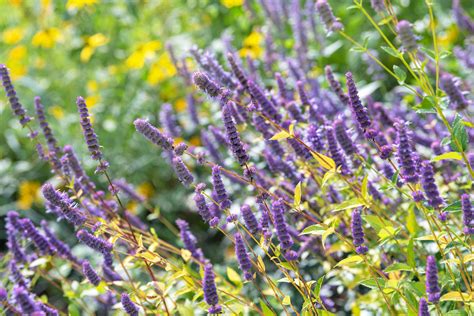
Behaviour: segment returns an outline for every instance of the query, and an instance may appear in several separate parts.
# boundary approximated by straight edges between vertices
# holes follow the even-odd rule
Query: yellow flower
[[[136,214],[138,207],[138,205],[136,201],[131,201],[127,203],[126,208],[130,213],[135,214]]]
[[[82,62],[88,62],[93,54],[94,54],[96,48],[104,45],[108,43],[109,39],[104,35],[102,33],[98,33],[88,37],[85,41],[86,45],[84,47],[81,51],[80,58]]]
[[[59,120],[63,118],[64,117],[64,113],[63,109],[59,106],[55,105],[55,106],[49,108],[49,111],[53,117],[57,120]]]
[[[253,58],[258,58],[262,56],[263,50],[261,44],[263,40],[263,36],[260,32],[253,31],[252,33],[247,36],[244,40],[243,44],[243,48],[239,51],[240,56],[244,57],[249,56]]]
[[[89,91],[89,92],[93,93],[97,91],[98,89],[98,85],[97,81],[93,80],[89,80],[87,83],[87,88]]]
[[[86,45],[81,51],[80,56],[80,60],[85,63],[89,61],[95,50],[96,49],[90,46]]]
[[[98,95],[92,95],[85,98],[85,101],[88,107],[92,107],[96,105],[100,100],[100,96]]]
[[[453,43],[455,43],[459,35],[459,30],[455,24],[454,24],[446,30],[445,34],[444,34],[438,38],[438,43],[441,47],[445,48],[449,48]]]
[[[15,27],[7,29],[3,33],[3,40],[5,44],[12,45],[17,43],[23,39],[24,35],[24,29],[20,27]]]
[[[201,145],[201,141],[199,136],[194,136],[190,138],[189,143],[194,146],[199,146]]]
[[[153,196],[154,192],[154,189],[152,185],[148,182],[144,182],[137,187],[137,192],[141,195],[147,198],[147,199]]]
[[[182,98],[181,98],[176,101],[175,106],[174,106],[177,112],[181,112],[185,111],[187,107],[187,103],[186,99]]]
[[[7,60],[6,62],[9,67],[12,79],[16,80],[20,78],[26,74],[27,70],[26,64],[24,61],[25,56],[26,58],[27,50],[24,45],[20,45],[15,47],[9,51]]]
[[[127,59],[125,63],[126,63],[127,68],[132,69],[140,69],[144,66],[146,58],[151,58],[155,56],[155,52],[161,48],[162,46],[160,41],[152,41],[141,44]]]
[[[17,205],[19,209],[25,210],[30,208],[35,203],[40,201],[39,195],[40,183],[36,181],[25,181],[20,183],[19,190],[19,197],[17,201]]]
[[[91,6],[99,2],[97,1],[99,0],[68,0],[67,5],[66,3],[66,8],[70,10],[73,9],[81,9],[87,6]]]
[[[26,56],[26,51],[27,53],[26,47],[23,45],[19,45],[9,51],[8,58],[13,60],[17,60],[22,59]]]
[[[174,66],[168,53],[164,51],[152,65],[149,73],[147,78],[147,82],[152,85],[160,83],[164,80],[174,76],[177,72]]]
[[[21,5],[22,4],[22,0],[9,0],[9,3],[14,6],[18,6],[17,7]]]
[[[230,8],[243,5],[244,1],[245,0],[221,0],[221,4],[228,8]]]
[[[57,28],[50,28],[48,29],[40,30],[33,36],[32,43],[35,46],[37,46],[45,48],[51,48],[58,42],[62,39],[62,35],[60,30]]]

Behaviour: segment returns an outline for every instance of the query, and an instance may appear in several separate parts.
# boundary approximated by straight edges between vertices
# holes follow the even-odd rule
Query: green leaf
[[[452,291],[444,295],[440,298],[440,301],[463,301],[463,297],[465,301],[471,301],[471,296],[467,293],[460,293],[457,291]]]
[[[288,132],[284,131],[281,131],[279,132],[270,138],[270,140],[280,140],[288,138],[291,136]]]
[[[289,305],[291,304],[291,300],[290,296],[285,296],[282,301],[282,304],[285,305]]]
[[[452,124],[453,134],[452,132],[451,139],[451,148],[456,151],[460,152],[464,152],[466,151],[468,147],[469,137],[464,124],[461,122],[463,122],[462,117],[458,114]],[[459,143],[460,147],[456,144],[456,140]]]
[[[407,228],[411,235],[414,236],[415,236],[418,230],[419,226],[418,227],[416,216],[413,208],[409,208],[407,218]]]
[[[420,113],[436,113],[435,106],[436,103],[434,98],[431,96],[427,96],[423,98],[422,102],[414,107],[415,110]]]
[[[412,236],[409,241],[407,247],[407,262],[410,266],[414,268],[416,266],[414,248],[414,241]]]
[[[361,193],[362,197],[366,200],[368,200],[368,175],[366,175],[363,180],[361,186]]]
[[[264,316],[273,316],[274,314],[272,310],[265,304],[263,300],[260,299],[260,305]]]
[[[296,185],[294,193],[294,206],[297,207],[301,204],[301,182],[300,182]]]
[[[358,283],[369,288],[374,289],[378,289],[377,283],[375,279],[367,279],[360,282]],[[382,278],[377,278],[378,283],[383,289],[385,286],[385,280]]]
[[[406,72],[396,65],[395,66],[394,64],[393,69],[398,78],[398,80],[399,84],[403,84],[405,82],[406,78],[407,77]]]
[[[380,218],[374,215],[363,215],[362,218],[373,228],[378,232],[379,231],[384,227],[387,226],[387,223],[383,222]]]
[[[230,281],[236,285],[239,286],[243,283],[242,282],[240,276],[235,270],[229,267],[227,267],[227,275]]]
[[[430,160],[434,162],[444,160],[462,160],[462,155],[458,152],[449,152],[436,156]]]
[[[399,171],[398,169],[394,174],[391,179],[392,184],[396,185],[398,183]]]
[[[397,271],[410,271],[413,269],[408,264],[402,263],[395,263],[391,265],[384,270],[387,273]]]
[[[299,234],[302,235],[309,234],[318,235],[322,235],[326,229],[327,228],[325,228],[318,224],[314,224],[307,227]]]
[[[361,256],[357,255],[352,255],[354,256],[350,256],[338,262],[334,267],[341,266],[348,266],[355,265],[363,261],[363,259]]]
[[[320,296],[320,292],[325,276],[324,274],[323,276],[318,279],[316,283],[315,287],[313,291],[314,295],[319,302],[321,302]]]
[[[384,46],[380,47],[386,52],[392,56],[398,58],[399,56],[399,52],[390,47]]]
[[[378,25],[384,25],[392,21],[393,20],[393,16],[391,15],[390,15],[386,17],[379,22],[378,21]]]
[[[334,227],[331,227],[329,228],[323,233],[322,238],[322,244],[324,250],[325,248],[325,242],[328,236],[329,236],[335,232],[335,231]]]
[[[335,206],[332,210],[334,212],[342,211],[343,210],[350,209],[362,206],[363,205],[358,198],[354,198],[354,199],[349,200]]]
[[[318,153],[311,152],[312,155],[324,169],[329,170],[334,170],[336,169],[336,165],[333,159],[329,157],[322,154]]]

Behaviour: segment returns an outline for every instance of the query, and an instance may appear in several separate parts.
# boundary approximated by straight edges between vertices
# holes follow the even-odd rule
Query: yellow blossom
[[[135,214],[136,214],[138,207],[138,205],[136,201],[131,201],[127,203],[126,208],[130,213]]]
[[[40,183],[36,181],[25,181],[20,183],[18,195],[17,205],[19,209],[25,210],[30,208],[35,203],[40,201],[39,192],[40,187]]]
[[[438,37],[438,43],[441,47],[445,48],[449,48],[453,43],[455,43],[459,35],[459,31],[458,27],[454,24],[448,28],[444,34]]]
[[[13,80],[16,80],[24,76],[27,72],[27,68],[24,59],[26,57],[27,51],[26,47],[23,45],[19,45],[10,50],[6,62],[10,70],[10,74]]]
[[[155,57],[155,52],[161,48],[162,46],[160,41],[149,41],[138,46],[136,50],[127,58],[125,63],[128,69],[140,69],[144,66],[146,59]]]
[[[86,85],[87,85],[87,88],[89,92],[93,93],[97,91],[98,89],[98,85],[97,81],[93,80],[89,80]]]
[[[49,28],[47,29],[41,30],[36,33],[33,37],[32,42],[33,45],[45,48],[51,48],[58,42],[62,39],[62,35],[60,30],[57,28]]]
[[[98,95],[92,95],[85,98],[85,101],[88,107],[92,107],[96,105],[100,100],[100,96]]]
[[[8,58],[13,60],[17,60],[22,59],[26,56],[26,51],[27,53],[26,47],[23,45],[19,45],[9,51]]]
[[[261,33],[254,31],[252,33],[247,36],[244,40],[243,44],[243,48],[239,51],[240,55],[240,56],[244,57],[249,56],[253,58],[260,58],[263,52],[263,49],[261,45],[263,40],[263,37]]]
[[[7,29],[3,33],[3,40],[5,44],[12,45],[17,43],[23,39],[24,35],[24,29],[20,27],[15,27]]]
[[[152,85],[158,84],[164,80],[174,76],[177,72],[174,66],[168,53],[164,51],[152,65],[149,73],[147,78],[147,82]]]
[[[154,193],[154,187],[148,182],[144,182],[137,187],[137,192],[141,195],[147,198],[147,199],[152,197]]]
[[[174,106],[177,112],[181,112],[185,111],[187,107],[187,103],[186,99],[182,98],[181,98],[176,101],[175,106]]]
[[[14,6],[18,6],[17,7],[21,5],[22,4],[22,0],[9,0],[9,3]]]
[[[80,60],[85,63],[89,61],[95,50],[96,49],[90,46],[86,45],[81,51],[80,56]]]
[[[68,0],[67,5],[66,3],[66,8],[70,10],[73,9],[81,9],[87,6],[91,6],[99,2],[97,1],[99,0]]]
[[[223,5],[228,8],[230,8],[239,6],[243,5],[244,1],[245,0],[221,0],[222,5]]]
[[[194,136],[190,138],[189,143],[194,146],[200,146],[201,144],[200,137],[198,136]]]
[[[101,33],[97,33],[85,39],[85,43],[86,43],[84,47],[81,51],[80,58],[82,62],[88,62],[93,54],[94,54],[96,48],[104,45],[108,43],[109,39],[103,34]]]
[[[62,108],[62,107],[56,105],[49,108],[49,111],[53,117],[57,120],[59,120],[63,118],[64,116],[64,112]]]

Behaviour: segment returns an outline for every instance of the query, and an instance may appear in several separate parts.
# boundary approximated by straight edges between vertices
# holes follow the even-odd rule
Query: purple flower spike
[[[426,269],[426,291],[428,295],[428,301],[432,303],[438,303],[440,296],[440,290],[438,282],[438,271],[435,258],[432,256],[428,256],[427,260]]]
[[[196,86],[204,92],[211,97],[215,98],[223,94],[223,89],[220,87],[205,74],[206,73],[200,72],[195,72],[193,75],[193,81]]]
[[[337,144],[333,127],[331,126],[326,126],[325,128],[329,151],[332,159],[333,159],[337,167],[341,167],[341,170],[343,174],[349,174],[349,169],[348,169],[346,160]]]
[[[434,177],[434,172],[432,164],[428,161],[422,162],[421,175],[421,182],[429,205],[437,209],[443,204],[443,200],[440,196],[437,185],[436,185]]]
[[[19,225],[20,224],[24,232],[24,236],[28,238],[33,241],[33,242],[39,250],[42,255],[53,255],[56,251],[55,247],[39,232],[30,219],[24,218],[19,221]]]
[[[231,150],[235,157],[238,161],[240,165],[244,165],[249,161],[249,157],[244,147],[237,130],[229,107],[233,105],[232,101],[231,103],[223,105],[222,114],[223,123],[226,130],[227,139],[230,146]]]
[[[92,182],[83,169],[71,145],[66,145],[63,149],[67,159],[67,163],[73,172],[77,183],[80,183],[81,188],[85,193],[89,194],[96,190],[95,184]]]
[[[405,50],[412,53],[417,51],[418,49],[417,37],[414,35],[411,23],[405,20],[400,20],[402,21],[399,21],[396,28],[398,35],[398,37],[404,49]]]
[[[87,260],[84,260],[82,264],[83,272],[83,273],[89,281],[89,282],[95,286],[98,286],[101,280],[97,273],[95,271]]]
[[[229,198],[223,182],[222,179],[221,175],[220,166],[216,165],[212,167],[212,177],[213,189],[215,193],[216,202],[220,205],[221,209],[226,209],[230,207],[231,206],[231,202]]]
[[[424,200],[424,196],[422,192],[420,191],[415,191],[413,192],[412,193],[412,197],[415,202],[420,202]]]
[[[321,152],[324,148],[324,145],[320,134],[317,126],[313,124],[309,124],[307,130],[307,139],[310,144],[312,149],[317,152]]]
[[[137,131],[150,141],[159,147],[165,150],[173,150],[173,140],[168,136],[163,134],[154,126],[147,121],[142,119],[137,119],[133,122]]]
[[[91,153],[91,157],[95,160],[102,160],[102,154],[100,150],[100,147],[97,136],[91,124],[89,112],[87,106],[83,97],[79,96],[76,101],[77,108],[80,115],[80,123],[83,130],[84,137],[90,153]]]
[[[316,9],[327,31],[331,31],[336,32],[343,29],[343,26],[334,15],[332,9],[326,0],[318,0],[316,3]]]
[[[6,65],[0,64],[0,76],[1,80],[12,110],[19,119],[22,126],[26,125],[31,119],[27,114],[26,116],[26,111],[22,104],[20,103],[10,77],[8,69]]]
[[[353,241],[354,246],[356,246],[356,252],[360,254],[364,254],[367,253],[368,249],[369,248],[364,245],[365,244],[365,240],[364,236],[365,236],[362,225],[362,219],[359,210],[355,210],[352,212],[351,225],[351,226]]]
[[[169,134],[173,137],[179,137],[181,133],[181,128],[179,127],[177,119],[173,111],[171,104],[167,103],[166,103],[161,106],[160,113],[160,122],[161,124]]]
[[[78,231],[76,235],[79,240],[80,241],[85,244],[89,247],[103,254],[106,254],[111,252],[113,247],[113,245],[107,241],[97,237],[89,233],[83,229]]]
[[[241,207],[241,213],[247,228],[251,234],[255,235],[261,231],[261,227],[256,218],[249,205],[245,204],[244,203]]]
[[[200,261],[203,261],[204,257],[201,249],[197,247],[197,244],[195,236],[190,232],[188,223],[184,220],[178,219],[177,221],[176,219],[176,224],[180,230],[180,234],[181,240],[183,243],[186,249],[190,251],[194,258],[195,258]]]
[[[328,64],[326,67],[325,65],[325,72],[327,80],[332,90],[337,96],[341,102],[345,105],[349,105],[349,97],[344,92],[339,81],[337,81],[333,74],[332,69]]]
[[[120,281],[122,280],[122,277],[117,273],[113,270],[113,268],[104,264],[102,267],[102,270],[104,278],[109,282]]]
[[[425,298],[421,298],[419,302],[419,307],[418,316],[430,316],[429,309],[428,311],[428,306],[427,302]]]
[[[357,154],[358,154],[358,150],[354,142],[350,137],[347,132],[347,128],[341,118],[339,118],[334,121],[334,125],[335,135],[337,140],[345,154],[349,156],[353,156]]]
[[[127,293],[122,293],[121,296],[121,303],[126,313],[131,316],[138,316],[138,312],[139,310],[137,306],[132,301]]]
[[[121,179],[113,181],[113,185],[118,188],[119,188],[119,190],[124,192],[128,197],[136,201],[141,203],[145,201],[145,198],[136,192],[134,188],[128,183],[124,179]]]
[[[14,260],[19,263],[28,261],[23,250],[18,243],[16,236],[17,229],[19,228],[19,216],[17,212],[13,211],[9,211],[7,214],[6,219],[7,244],[8,249],[13,255]]]
[[[179,180],[183,185],[188,186],[194,181],[194,178],[189,170],[180,157],[174,157],[172,160],[172,164],[176,174]]]
[[[301,81],[297,81],[297,87],[298,93],[300,97],[301,104],[304,106],[309,106],[310,104],[309,98],[306,92],[304,87],[304,83]]]
[[[16,286],[13,288],[12,295],[13,299],[15,302],[17,307],[20,308],[21,312],[25,315],[32,315],[36,312],[39,312],[39,307],[37,303],[33,300],[32,296],[28,291],[27,289],[21,286]]]
[[[415,157],[412,146],[410,138],[408,134],[406,124],[400,122],[395,124],[395,128],[397,129],[398,141],[398,146],[397,150],[398,160],[399,166],[400,164],[402,178],[407,182],[413,184],[418,182],[419,178],[415,161]]]
[[[247,76],[242,69],[237,63],[233,54],[228,52],[227,57],[228,61],[235,76],[238,80],[242,86],[244,88],[248,90],[248,81]]]
[[[34,100],[36,113],[37,118],[42,131],[47,143],[49,150],[58,153],[60,152],[60,148],[58,147],[56,138],[55,138],[47,120],[44,111],[44,107],[41,103],[41,98],[37,95]]]
[[[59,209],[67,221],[77,226],[81,226],[86,220],[85,216],[75,207],[74,207],[73,203],[66,194],[55,190],[51,184],[46,184],[41,188],[44,198],[53,206]]]
[[[248,281],[253,279],[253,275],[251,269],[252,269],[252,265],[248,255],[244,241],[242,237],[239,233],[234,234],[235,242],[235,252],[237,260],[239,264],[240,268],[244,273],[244,278]]]
[[[258,105],[263,113],[269,118],[278,123],[281,122],[282,116],[278,112],[278,111],[273,104],[265,95],[261,88],[257,84],[252,81],[248,82],[249,87],[249,91],[254,100]]]
[[[441,76],[440,80],[441,86],[448,96],[450,103],[456,106],[456,109],[460,111],[465,109],[468,107],[469,103],[459,87],[452,76],[446,73]]]
[[[203,290],[204,294],[204,298],[206,302],[210,307],[208,311],[211,314],[215,314],[221,312],[222,308],[218,304],[218,296],[216,287],[215,282],[215,275],[213,271],[213,267],[209,262],[204,267],[204,275],[202,283]]]
[[[352,112],[361,129],[365,132],[369,132],[368,131],[371,125],[371,123],[366,107],[363,106],[361,101],[359,97],[358,91],[356,86],[351,72],[346,72],[346,82],[348,90],[350,105]]]
[[[474,234],[474,211],[468,194],[463,194],[461,197],[461,205],[463,213],[463,217],[464,229],[465,234]]]
[[[279,199],[272,202],[272,207],[271,209],[274,221],[277,236],[280,242],[280,247],[283,249],[290,249],[294,242],[292,238],[289,233],[287,224],[284,215],[285,209],[283,200]]]

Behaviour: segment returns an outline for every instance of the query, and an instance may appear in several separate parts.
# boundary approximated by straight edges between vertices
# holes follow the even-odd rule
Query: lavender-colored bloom
[[[45,113],[44,111],[44,107],[41,102],[41,98],[37,95],[34,100],[36,113],[37,118],[42,131],[47,143],[49,150],[58,153],[60,152],[60,148],[58,147],[56,138],[55,138],[51,129],[46,119]]]
[[[193,75],[193,81],[196,86],[204,92],[211,97],[215,98],[223,94],[223,89],[220,87],[205,74],[206,73],[200,72],[195,72]]]
[[[237,63],[233,54],[228,52],[227,57],[228,61],[231,67],[232,71],[242,86],[243,87],[248,90],[248,80],[247,76],[242,69]]]
[[[287,138],[287,140],[288,144],[292,147],[296,155],[306,160],[310,160],[313,159],[313,158],[310,151],[301,143],[296,139],[294,138]],[[300,136],[297,132],[296,136],[298,137]]]
[[[95,271],[87,260],[84,260],[82,264],[83,273],[89,281],[89,282],[95,286],[98,286],[101,280],[97,273]]]
[[[67,194],[56,191],[52,185],[47,183],[41,188],[44,198],[55,207],[59,208],[59,209],[67,221],[77,226],[81,226],[86,220],[85,216],[74,206],[72,202],[67,195]]]
[[[120,180],[115,180],[113,181],[113,185],[117,187],[122,191],[130,198],[136,201],[141,203],[145,201],[145,198],[136,192],[132,186],[125,181],[125,179],[118,179]]]
[[[279,95],[280,101],[284,105],[287,101],[292,99],[291,93],[290,93],[286,87],[285,83],[280,73],[275,73],[275,77],[278,88]]]
[[[349,172],[345,158],[341,152],[340,149],[337,144],[333,127],[331,126],[327,126],[325,127],[327,142],[328,142],[328,146],[331,158],[333,159],[337,167],[341,167],[341,171],[345,174],[348,174]]]
[[[239,233],[234,234],[235,244],[235,254],[241,270],[244,272],[244,276],[245,280],[251,280],[253,279],[253,275],[251,269],[252,269],[252,265],[248,255],[244,241],[242,237]]]
[[[230,207],[231,206],[231,202],[229,198],[221,176],[220,166],[216,165],[212,167],[212,178],[213,188],[216,195],[216,202],[219,203],[219,204],[222,209],[226,209]]]
[[[159,147],[165,150],[173,150],[173,140],[168,136],[163,134],[154,126],[147,121],[143,119],[137,119],[133,122],[137,131],[150,141]]]
[[[175,155],[180,156],[182,156],[184,153],[188,148],[188,146],[184,143],[179,143],[174,149],[174,151]]]
[[[14,284],[21,286],[27,287],[30,283],[28,279],[24,277],[19,268],[20,266],[15,260],[11,260],[8,265],[9,270],[9,274],[8,276],[10,281]]]
[[[207,64],[209,68],[219,81],[220,82],[221,82],[226,86],[231,89],[236,89],[237,85],[233,80],[229,73],[226,72],[221,66],[212,54],[208,53],[206,53],[204,57]]]
[[[113,245],[107,241],[97,237],[89,233],[83,229],[82,229],[78,231],[76,235],[80,242],[84,243],[85,244],[89,247],[103,254],[106,254],[111,252],[113,247]]]
[[[386,9],[385,8],[384,0],[371,0],[371,6],[374,11],[378,12],[382,12]]]
[[[123,280],[122,279],[122,278],[119,274],[114,271],[112,267],[105,265],[103,265],[102,268],[103,275],[106,280],[110,282],[119,281]]]
[[[40,159],[44,161],[48,161],[48,157],[46,156],[42,145],[40,144],[42,143],[37,143],[36,146],[36,150]]]
[[[0,302],[5,302],[8,298],[8,294],[6,289],[2,287],[0,287]]]
[[[211,141],[208,134],[205,130],[201,130],[201,140],[203,145],[207,150],[207,151],[212,158],[213,158],[215,162],[221,162],[222,160],[221,156],[218,150],[213,141]]]
[[[435,258],[432,256],[428,256],[426,266],[426,291],[428,295],[428,301],[432,303],[438,303],[440,296],[440,290],[438,280],[438,271]]]
[[[468,194],[463,194],[461,197],[461,205],[463,214],[464,232],[467,234],[474,234],[474,211]]]
[[[92,193],[96,189],[94,184],[87,175],[80,164],[75,154],[73,148],[69,145],[65,145],[63,150],[67,158],[68,165],[70,166],[76,178],[76,182],[81,184],[81,188],[84,192],[88,194]]]
[[[6,226],[5,224],[7,235],[7,246],[9,250],[13,255],[14,260],[18,262],[25,262],[27,261],[25,253],[18,243],[16,236],[17,229],[20,227],[19,222],[19,216],[17,212],[13,211],[8,211],[6,218]]]
[[[33,241],[33,242],[39,250],[42,255],[53,255],[56,251],[55,247],[39,232],[30,219],[24,218],[19,221],[23,231],[24,236],[28,238]]]
[[[261,227],[258,222],[252,210],[249,205],[245,204],[243,204],[240,210],[246,226],[250,233],[255,235],[261,231]]]
[[[414,155],[410,138],[408,134],[406,124],[402,123],[396,123],[395,127],[397,131],[398,144],[397,149],[398,160],[401,170],[401,174],[404,180],[409,183],[417,183],[419,179],[415,162],[415,155]]]
[[[270,218],[265,205],[263,202],[258,202],[260,213],[261,211],[260,226],[262,229],[263,235],[267,241],[272,237],[272,233],[270,225]]]
[[[32,296],[25,287],[21,286],[16,286],[13,288],[12,295],[13,299],[15,303],[15,306],[19,308],[23,314],[24,315],[33,315],[34,313],[39,311],[39,307],[37,303],[33,300]]]
[[[310,104],[309,98],[304,88],[304,83],[301,81],[297,81],[297,88],[301,103],[305,106],[309,106]]]
[[[356,252],[360,254],[365,254],[368,250],[367,246],[365,246],[365,242],[364,233],[362,225],[362,219],[359,210],[355,210],[352,212],[351,225],[351,226],[353,241],[354,246],[356,246]]]
[[[316,3],[316,9],[327,31],[331,31],[338,32],[336,31],[342,30],[343,26],[334,15],[332,9],[328,3],[327,4],[327,0],[318,0]]]
[[[419,191],[416,191],[412,192],[412,197],[415,203],[416,202],[420,202],[424,200],[424,196],[422,192],[418,190]]]
[[[230,102],[224,105],[222,111],[222,117],[224,125],[226,131],[227,139],[231,149],[235,157],[238,161],[240,165],[244,165],[249,161],[249,157],[244,147],[234,123],[229,106],[232,106],[234,103]]]
[[[49,228],[48,223],[46,220],[42,220],[41,223],[42,228],[48,240],[55,248],[60,256],[74,262],[78,262],[78,259],[72,254],[70,249],[68,245],[59,240]]]
[[[419,302],[419,307],[418,316],[430,316],[430,315],[427,302],[425,299],[426,298],[421,298]]]
[[[172,160],[172,164],[176,174],[179,180],[183,185],[188,186],[194,181],[194,178],[189,170],[180,157],[174,157]]]
[[[271,209],[272,213],[277,236],[280,242],[280,247],[283,249],[290,249],[293,244],[293,240],[289,234],[287,224],[284,215],[285,207],[282,199],[272,201],[272,207]]]
[[[179,127],[177,119],[173,111],[171,104],[167,103],[166,103],[161,106],[160,113],[160,122],[161,124],[172,137],[179,137],[181,134],[181,128]]]
[[[345,154],[349,156],[353,156],[357,154],[358,154],[358,150],[354,143],[347,133],[347,129],[342,119],[340,118],[339,118],[334,121],[333,127],[334,125],[335,135],[337,140]]]
[[[113,257],[112,253],[103,253],[103,264],[104,266],[113,267]]]
[[[228,142],[224,133],[219,128],[212,125],[211,124],[208,128],[209,132],[210,131],[217,142],[218,143],[223,144],[227,144]]]
[[[139,310],[137,306],[132,301],[127,293],[122,293],[121,296],[121,303],[126,313],[131,316],[138,316],[138,312]]]
[[[187,109],[192,122],[193,122],[195,126],[199,126],[200,124],[199,118],[196,106],[196,101],[193,94],[191,93],[189,93],[186,97],[186,99]]]
[[[399,21],[396,28],[398,35],[398,37],[404,49],[408,52],[413,53],[417,51],[418,49],[417,37],[414,35],[411,23],[405,20],[400,20],[402,21]]]
[[[304,120],[299,106],[296,102],[292,101],[287,104],[286,109],[292,119],[298,122],[303,122]]]
[[[261,88],[257,84],[252,81],[248,82],[249,87],[249,91],[251,95],[260,108],[263,113],[268,117],[272,119],[277,123],[281,121],[281,116],[273,104],[265,95]]]
[[[90,153],[91,153],[91,157],[95,160],[102,160],[102,154],[100,150],[100,147],[97,136],[91,124],[89,112],[87,106],[83,97],[79,96],[76,101],[77,108],[80,115],[80,123],[83,130],[84,137]]]
[[[346,76],[346,84],[347,84],[350,103],[350,106],[353,114],[361,129],[365,132],[367,137],[371,137],[369,129],[371,125],[371,123],[366,107],[363,106],[359,97],[357,88],[353,79],[352,73],[347,71]]]
[[[43,303],[39,302],[38,305],[39,309],[43,312],[44,312],[46,316],[59,316],[59,312],[55,309]],[[34,316],[40,316],[38,315],[34,314],[36,315]]]
[[[20,103],[10,77],[8,69],[6,65],[0,64],[0,75],[5,92],[10,104],[11,108],[15,115],[19,117],[21,125],[25,126],[31,119],[26,113],[26,111],[22,104]]]
[[[265,119],[261,116],[256,113],[254,113],[253,118],[253,124],[256,130],[260,132],[263,136],[265,139],[269,139],[273,136],[272,129],[271,125],[267,123]]]
[[[449,100],[451,104],[455,105],[457,110],[463,110],[468,107],[469,103],[452,76],[446,73],[441,76],[440,80],[441,86],[448,96]]]
[[[349,105],[349,98],[344,92],[339,81],[335,79],[332,69],[328,64],[326,67],[325,65],[325,70],[326,78],[332,90],[337,96],[341,102],[345,105]]]
[[[307,133],[306,137],[311,147],[314,151],[319,152],[323,150],[324,149],[324,145],[322,140],[317,126],[313,124],[309,124],[307,129]]]
[[[227,215],[226,222],[230,224],[230,223],[235,222],[238,220],[238,215],[236,214],[230,214],[228,217]]]
[[[453,0],[452,2],[453,14],[456,21],[456,22],[460,28],[465,30],[472,35],[474,32],[474,22],[467,14],[462,8],[460,4],[460,0]]]
[[[186,249],[190,251],[194,258],[195,258],[201,262],[204,258],[203,254],[201,249],[197,247],[197,244],[195,236],[190,232],[188,223],[184,220],[178,219],[177,221],[176,219],[176,224],[180,230],[180,234],[181,240],[183,243]]]
[[[434,177],[434,172],[432,164],[428,161],[424,161],[422,164],[421,175],[421,182],[429,205],[435,208],[439,208],[443,204],[443,200],[440,196],[437,185],[436,185]]]
[[[207,222],[212,218],[212,216],[210,212],[204,196],[201,192],[201,189],[196,188],[195,194],[193,198],[198,209],[198,212],[206,223]]]
[[[213,271],[213,266],[208,262],[204,267],[204,276],[202,282],[202,286],[204,294],[204,298],[206,302],[210,307],[208,311],[210,314],[214,314],[218,313],[222,310],[218,303],[218,296],[216,287],[215,282],[215,275]]]

